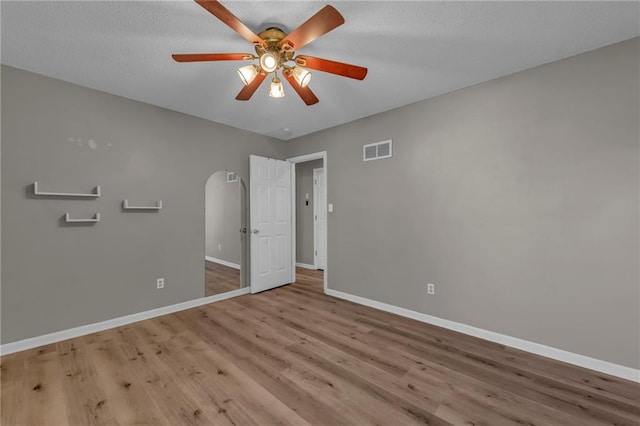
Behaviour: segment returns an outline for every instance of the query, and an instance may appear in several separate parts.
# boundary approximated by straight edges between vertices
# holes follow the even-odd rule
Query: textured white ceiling
[[[285,140],[337,125],[491,79],[640,35],[639,2],[426,2],[334,1],[330,3],[345,16],[346,23],[297,52],[369,67],[369,74],[363,82],[314,71],[310,86],[321,102],[308,108],[285,82],[286,97],[278,100],[268,98],[265,83],[247,103],[233,100],[242,85],[235,72],[242,62],[176,63],[169,57],[173,53],[215,52],[253,52],[251,45],[193,1],[135,2],[77,1],[17,2],[1,1],[1,63],[96,89]],[[273,24],[290,31],[328,3],[315,1],[278,2],[266,1],[225,1],[225,6],[257,33]]]

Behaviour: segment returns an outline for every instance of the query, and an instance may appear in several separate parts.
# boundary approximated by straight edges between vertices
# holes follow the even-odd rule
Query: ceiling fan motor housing
[[[275,27],[270,27],[258,34],[259,37],[265,42],[266,46],[258,45],[254,46],[258,57],[260,57],[267,52],[271,52],[277,59],[278,65],[277,63],[276,71],[283,64],[293,59],[294,52],[291,50],[286,50],[278,46],[279,42],[286,37],[287,34],[279,28]]]

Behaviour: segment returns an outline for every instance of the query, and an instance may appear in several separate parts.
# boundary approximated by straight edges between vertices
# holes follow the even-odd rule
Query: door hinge
[[[317,251],[316,249],[315,254],[317,257]]]

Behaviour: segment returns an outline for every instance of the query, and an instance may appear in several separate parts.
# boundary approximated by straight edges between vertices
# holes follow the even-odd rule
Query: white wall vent
[[[231,183],[239,181],[238,180],[238,176],[236,173],[232,172],[228,172],[227,175],[227,183]]]
[[[392,157],[392,140],[387,140],[385,141],[369,144],[363,146],[363,161],[368,161],[380,159],[388,158]]]

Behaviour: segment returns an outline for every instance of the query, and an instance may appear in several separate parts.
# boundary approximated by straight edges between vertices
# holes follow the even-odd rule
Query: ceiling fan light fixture
[[[310,69],[359,80],[363,80],[367,74],[367,68],[305,55],[296,56],[294,52],[345,23],[344,17],[333,7],[328,4],[288,34],[278,27],[270,27],[256,34],[217,0],[194,0],[202,7],[233,30],[239,35],[253,45],[256,53],[206,53],[172,54],[172,58],[177,62],[252,61],[257,60],[253,65],[240,67],[237,71],[244,86],[237,95],[235,99],[239,101],[248,101],[271,73],[274,77],[268,89],[269,96],[279,99],[285,95],[278,74],[280,72],[307,106],[315,105],[319,101],[309,86],[311,75]]]
[[[301,87],[306,87],[309,83],[311,79],[312,73],[307,70],[298,66],[294,66],[292,70],[292,74],[295,79]]]
[[[270,83],[269,92],[269,96],[273,98],[281,98],[285,96],[283,87],[282,83],[278,77],[274,77],[271,84]]]
[[[242,67],[237,70],[239,76],[245,86],[250,84],[254,80],[258,73],[258,68],[254,65],[248,65]]]
[[[277,56],[273,52],[267,51],[261,55],[259,60],[260,66],[265,73],[270,73],[275,71],[279,65]]]

